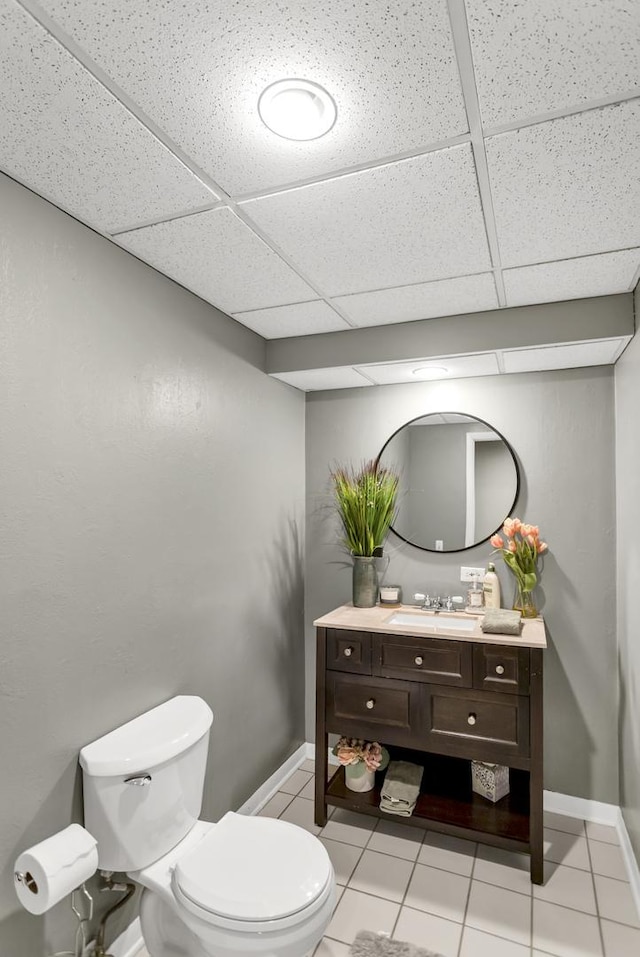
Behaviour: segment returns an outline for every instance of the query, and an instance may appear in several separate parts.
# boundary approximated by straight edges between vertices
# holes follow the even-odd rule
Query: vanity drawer
[[[474,648],[473,663],[473,687],[479,689],[525,695],[529,693],[530,653],[529,648],[518,648],[511,646],[476,644]]]
[[[326,664],[329,669],[368,675],[372,674],[371,663],[371,635],[367,633],[345,630],[330,629],[327,633]]]
[[[424,699],[424,727],[426,747],[438,751],[483,760],[494,760],[486,755],[490,749],[507,756],[527,757],[529,753],[529,699],[525,696],[497,694],[488,692],[426,687],[423,691]]]
[[[383,635],[375,634],[373,638],[373,673],[385,677],[410,679],[416,681],[460,687],[472,687],[472,647],[470,643],[450,640]]]
[[[409,745],[419,733],[420,703],[420,686],[410,682],[371,678],[328,672],[327,677],[326,721],[329,730],[354,736],[369,738],[383,742]]]

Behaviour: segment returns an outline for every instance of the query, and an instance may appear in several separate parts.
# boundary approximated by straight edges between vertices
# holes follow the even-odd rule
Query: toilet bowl
[[[291,824],[273,819],[247,817],[229,812],[215,825],[199,821],[187,838],[161,860],[128,876],[144,887],[140,913],[143,936],[152,957],[239,957],[246,954],[261,957],[300,957],[310,952],[321,938],[334,910],[336,894],[334,872],[323,845],[310,834]]]
[[[312,952],[329,924],[336,901],[335,876],[326,849],[316,837],[299,827],[280,820],[227,813],[216,824],[200,820],[209,731],[214,716],[205,702],[194,696],[178,696],[84,747],[79,755],[83,773],[86,828],[97,838],[100,869],[125,872],[143,888],[140,910],[142,932],[150,957],[303,957]]]

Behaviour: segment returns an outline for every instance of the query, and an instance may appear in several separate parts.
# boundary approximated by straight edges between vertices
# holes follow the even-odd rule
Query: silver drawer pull
[[[468,724],[472,726],[476,724],[476,717],[475,713],[470,713],[467,720]]]
[[[147,786],[151,783],[152,779],[151,775],[147,774],[142,774],[129,777],[124,780],[124,783],[127,784],[142,787]]]
[[[500,675],[504,674],[505,669],[503,665],[497,665],[495,669],[496,673]]]
[[[417,666],[421,666],[423,663],[423,657],[421,656],[416,656],[415,659],[415,663]]]
[[[350,646],[345,648],[343,653],[346,658],[351,657],[351,656],[353,652],[353,647]]]
[[[375,703],[375,699],[371,698],[366,701],[366,708],[370,710],[374,709]]]

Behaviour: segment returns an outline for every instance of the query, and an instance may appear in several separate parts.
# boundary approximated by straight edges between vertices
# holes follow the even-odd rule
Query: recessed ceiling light
[[[263,91],[258,102],[258,109],[261,119],[271,131],[282,137],[299,141],[315,139],[324,135],[331,129],[335,122],[337,114],[336,104],[327,91],[316,83],[301,79],[283,79],[272,84]]]
[[[421,366],[423,367],[418,367],[412,370],[412,374],[424,379],[437,379],[447,375],[448,373],[448,369],[440,366]]]

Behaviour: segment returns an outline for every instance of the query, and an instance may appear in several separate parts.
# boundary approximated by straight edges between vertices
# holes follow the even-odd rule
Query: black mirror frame
[[[516,486],[514,498],[506,514],[494,531],[481,540],[472,545],[457,549],[436,550],[418,544],[399,533],[392,524],[390,529],[399,539],[420,550],[439,555],[453,554],[468,551],[481,545],[488,540],[500,530],[505,519],[511,514],[518,499],[520,491],[520,470],[517,457],[511,445],[503,435],[494,426],[482,419],[467,412],[460,412],[433,410],[435,411],[417,416],[401,425],[387,440],[380,451],[376,459],[376,465],[380,464],[381,457],[389,444],[401,430],[429,415],[455,415],[464,416],[485,425],[500,438],[508,450],[513,460],[516,476]]]

